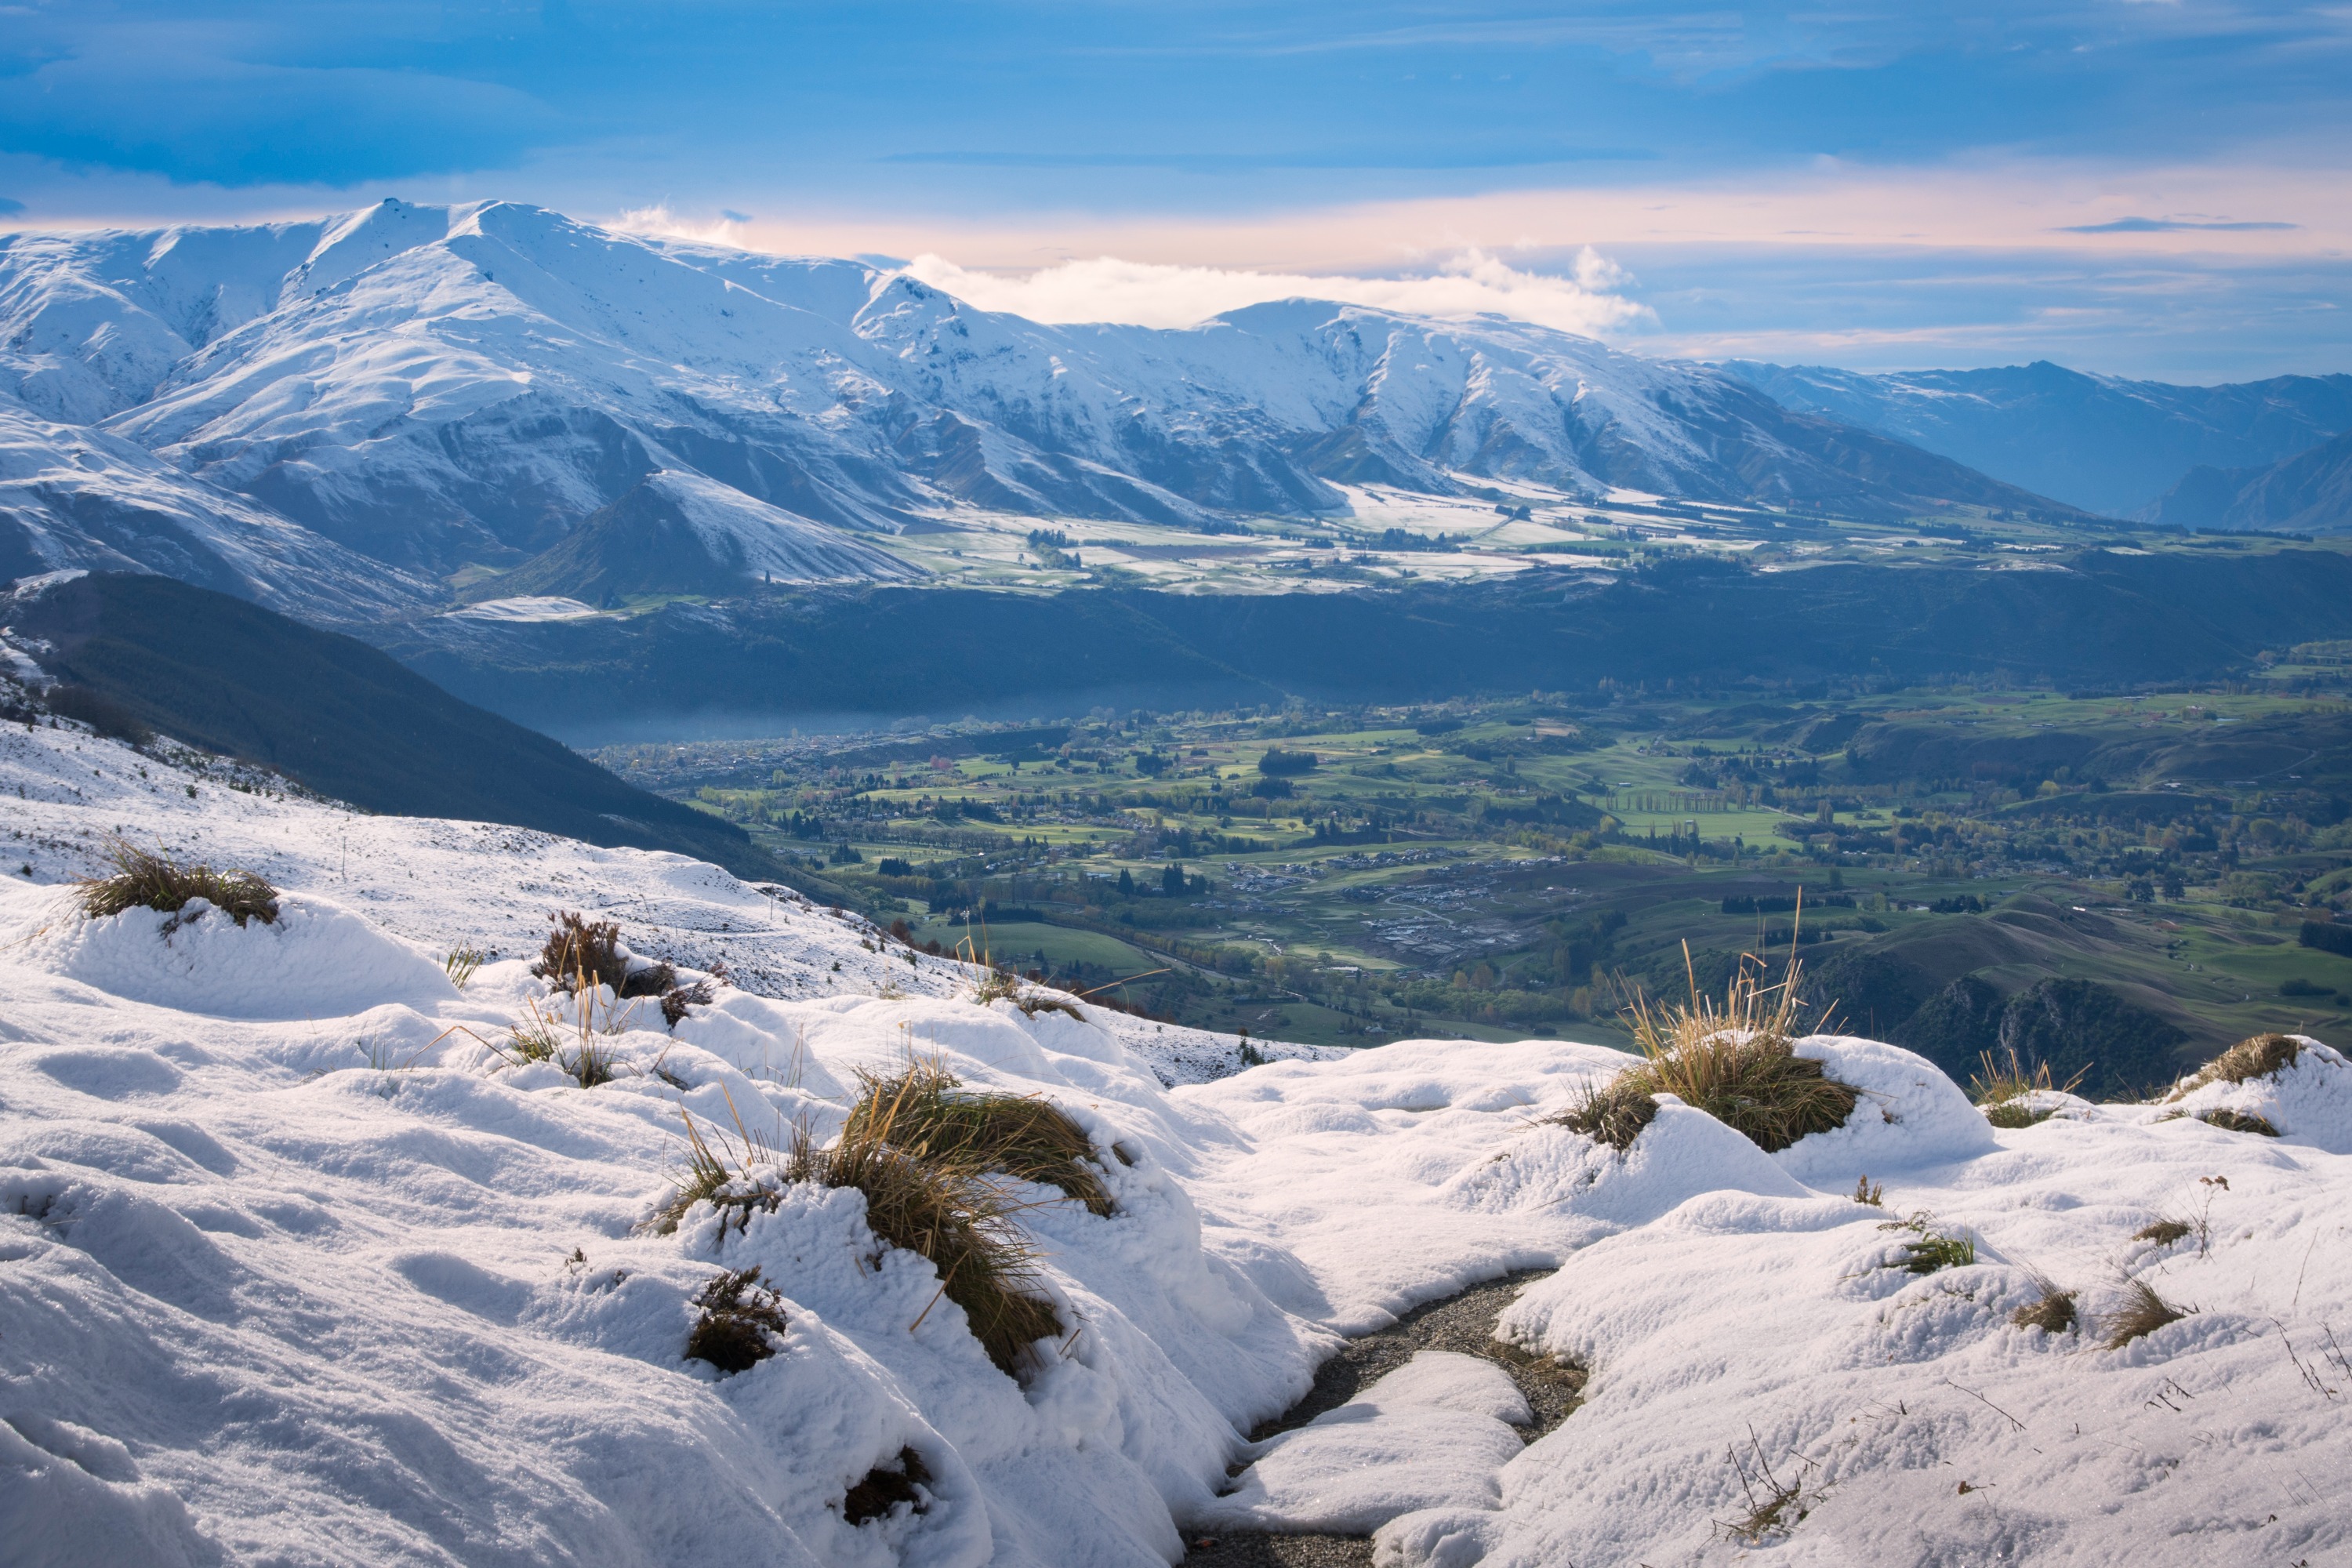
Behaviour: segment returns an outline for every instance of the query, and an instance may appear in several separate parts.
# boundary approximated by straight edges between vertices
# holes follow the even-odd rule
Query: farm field
[[[2230,689],[2106,695],[1964,688],[1687,699],[1628,689],[1381,710],[1090,716],[1057,724],[903,726],[897,731],[609,749],[597,755],[628,777],[734,821],[841,897],[947,951],[960,944],[1166,1018],[1313,1043],[1360,1044],[1413,1035],[1500,1039],[1555,1033],[1619,1044],[1634,999],[1721,986],[1746,954],[1780,973],[1793,954],[1812,1012],[1918,1047],[1964,1077],[1982,1054],[2071,1038],[2087,1082],[2120,1089],[2162,1077],[2175,1059],[2264,1028],[2352,1040],[2352,716],[2332,666],[2284,658]]]

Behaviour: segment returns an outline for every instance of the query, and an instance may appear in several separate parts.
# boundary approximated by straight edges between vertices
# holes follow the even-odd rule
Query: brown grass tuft
[[[700,1312],[687,1342],[686,1357],[705,1361],[724,1373],[742,1373],[775,1352],[770,1335],[782,1336],[788,1322],[777,1296],[761,1285],[761,1270],[757,1268],[724,1273],[713,1277],[693,1300]]]
[[[122,837],[110,839],[106,856],[116,870],[108,877],[80,879],[76,885],[82,909],[90,918],[107,918],[138,906],[174,914],[199,898],[229,915],[240,928],[253,918],[272,924],[278,914],[278,891],[259,877],[243,870],[219,871],[207,865],[178,863],[161,854],[142,849]]]
[[[2036,1283],[2039,1293],[2035,1300],[2013,1310],[2010,1321],[2015,1327],[2038,1328],[2050,1334],[2067,1332],[2076,1328],[2079,1321],[2076,1305],[2077,1291],[2063,1289],[2046,1279],[2037,1279]]]
[[[878,1135],[919,1158],[950,1160],[1055,1187],[1098,1215],[1109,1216],[1117,1208],[1097,1168],[1091,1138],[1066,1112],[1045,1099],[965,1090],[958,1079],[935,1064],[919,1062],[890,1077],[861,1075],[861,1095],[852,1107],[844,1134]]]
[[[2163,1300],[2144,1280],[2136,1279],[2126,1281],[2125,1306],[2105,1316],[2104,1348],[2116,1350],[2162,1327],[2192,1314],[2196,1310],[2177,1307]]]
[[[2167,1096],[2168,1101],[2179,1100],[2195,1089],[2214,1082],[2242,1083],[2255,1078],[2271,1076],[2296,1063],[2303,1047],[2299,1041],[2287,1034],[2271,1033],[2246,1038],[2220,1053]]]
[[[2154,1243],[2158,1246],[2168,1246],[2182,1240],[2191,1234],[2194,1228],[2189,1222],[2166,1217],[2151,1223],[2133,1234],[2131,1240]]]
[[[2243,1112],[2225,1107],[2217,1107],[2199,1113],[2196,1119],[2209,1125],[2226,1131],[2275,1138],[2280,1136],[2279,1131],[2269,1120],[2257,1114]]]
[[[1018,1206],[971,1153],[930,1148],[919,1154],[898,1142],[898,1101],[874,1099],[870,1090],[835,1143],[820,1151],[803,1131],[795,1140],[785,1171],[787,1180],[859,1189],[866,1196],[868,1226],[881,1241],[929,1258],[941,1276],[940,1293],[963,1309],[973,1333],[993,1363],[1009,1375],[1016,1375],[1034,1342],[1063,1332],[1054,1306],[1032,1293],[1036,1279],[1033,1251],[1011,1218]]]
[[[1854,1088],[1828,1078],[1820,1062],[1794,1055],[1801,968],[1793,960],[1780,983],[1764,987],[1757,966],[1744,963],[1729,984],[1722,1005],[1698,994],[1694,981],[1688,1004],[1654,1005],[1638,997],[1628,1016],[1643,1059],[1602,1086],[1588,1089],[1578,1102],[1551,1120],[1622,1151],[1655,1116],[1654,1094],[1667,1091],[1739,1131],[1769,1153],[1783,1150],[1808,1134],[1840,1128],[1860,1100]]]

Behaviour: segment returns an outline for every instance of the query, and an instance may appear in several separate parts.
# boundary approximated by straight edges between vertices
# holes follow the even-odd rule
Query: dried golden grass
[[[240,928],[255,918],[266,924],[274,922],[278,913],[278,891],[257,875],[236,868],[224,872],[206,865],[177,862],[162,854],[142,849],[122,837],[110,838],[106,857],[116,869],[105,877],[80,879],[75,886],[83,910],[91,918],[111,917],[137,906],[176,914],[193,900],[202,900],[230,916]]]
[[[1794,1055],[1801,968],[1792,958],[1781,981],[1764,986],[1759,965],[1744,963],[1729,983],[1722,1004],[1699,994],[1693,979],[1688,1003],[1658,1005],[1638,996],[1627,1017],[1643,1059],[1602,1085],[1589,1087],[1578,1101],[1552,1121],[1622,1151],[1655,1116],[1655,1095],[1666,1091],[1739,1131],[1769,1153],[1782,1150],[1807,1135],[1841,1127],[1858,1103],[1859,1091],[1829,1077],[1819,1061]]]
[[[2272,1032],[2242,1040],[2216,1056],[2167,1096],[2168,1101],[2177,1100],[2198,1089],[2215,1082],[2240,1084],[2255,1078],[2271,1076],[2296,1062],[2304,1047],[2294,1037]]]
[[[2013,1310],[2009,1320],[2014,1326],[2038,1328],[2050,1335],[2070,1331],[2078,1325],[2077,1291],[2063,1289],[2046,1279],[2039,1279],[2035,1281],[2038,1291],[2037,1300]]]
[[[891,1076],[860,1075],[861,1091],[849,1114],[844,1135],[877,1132],[915,1156],[959,1162],[1054,1187],[1097,1215],[1108,1216],[1116,1208],[1095,1162],[1095,1149],[1086,1131],[1062,1109],[1041,1098],[969,1090],[936,1063],[916,1062]]]
[[[2198,1113],[2197,1120],[2221,1130],[2274,1138],[2281,1136],[2277,1128],[2267,1119],[2258,1114],[2240,1111],[2227,1107],[2218,1107]]]
[[[1971,1077],[1970,1096],[1993,1126],[2010,1130],[2033,1125],[2053,1114],[2051,1109],[2034,1107],[2030,1098],[2042,1092],[2072,1094],[2089,1072],[2087,1065],[2062,1085],[2055,1082],[2049,1063],[2038,1061],[2030,1071],[2011,1047],[2006,1063],[1999,1063],[1991,1051],[1980,1052],[1980,1071]]]
[[[914,1152],[897,1142],[893,1115],[887,1100],[850,1124],[834,1144],[818,1150],[804,1130],[797,1136],[784,1170],[787,1180],[858,1189],[866,1196],[867,1226],[884,1243],[919,1254],[931,1261],[941,1276],[940,1292],[964,1310],[971,1331],[992,1361],[1010,1376],[1018,1374],[1034,1342],[1063,1332],[1054,1306],[1033,1292],[1037,1282],[1034,1251],[1012,1218],[1019,1206],[969,1153]]]
[[[2163,1300],[2145,1280],[2136,1279],[2126,1281],[2125,1304],[2104,1318],[2105,1336],[2102,1342],[2105,1349],[2118,1349],[2173,1321],[2179,1321],[2194,1312],[2195,1309],[2181,1308]]]

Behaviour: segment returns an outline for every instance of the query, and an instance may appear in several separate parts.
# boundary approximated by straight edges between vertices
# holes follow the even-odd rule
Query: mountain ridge
[[[509,570],[551,549],[652,473],[688,472],[852,540],[948,525],[970,510],[1220,529],[1237,517],[1343,515],[1349,481],[1450,496],[1519,482],[1592,500],[1618,492],[1884,517],[1964,503],[2070,513],[2063,507],[1913,446],[1781,405],[1736,375],[1492,316],[1444,321],[1301,299],[1253,306],[1183,329],[1045,324],[976,309],[908,276],[853,260],[770,256],[611,231],[510,202],[432,206],[392,201],[303,224],[6,237],[0,244],[0,406],[134,447],[255,531],[276,520],[259,574],[280,598],[414,606],[461,570]],[[171,567],[169,551],[106,554],[87,519],[51,507],[27,547],[32,564]],[[330,594],[304,559],[331,562]]]
[[[2159,521],[2160,499],[2196,468],[2257,469],[2305,450],[2352,426],[2352,374],[2275,377],[2257,382],[2198,387],[2087,374],[2045,362],[1981,370],[1868,373],[1733,359],[1723,366],[1788,405],[1874,430],[1957,460],[2000,479],[2110,515]]]

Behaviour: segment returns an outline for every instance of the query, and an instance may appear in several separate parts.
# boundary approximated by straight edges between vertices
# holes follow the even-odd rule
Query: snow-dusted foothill
[[[1691,1104],[1670,1101],[1619,1151],[1559,1120],[1628,1058],[1572,1042],[1416,1041],[1343,1055],[1269,1045],[1270,1063],[1239,1071],[1238,1043],[1031,992],[980,1000],[976,970],[910,951],[866,921],[684,859],[475,824],[368,816],[164,742],[141,752],[47,720],[0,728],[0,793],[9,804],[0,931],[0,1556],[12,1563],[1143,1564],[1176,1562],[1197,1533],[1248,1529],[1365,1532],[1392,1568],[1731,1563],[1757,1554],[1816,1564],[2345,1563],[2352,1535],[2335,1479],[2352,1465],[2352,1118],[2344,1057],[2313,1039],[2258,1042],[2168,1103],[2062,1102],[2029,1125],[1998,1129],[1921,1058],[1843,1036],[1796,1043],[1857,1097],[1843,1124],[1769,1153]],[[1034,1263],[1021,1285],[1054,1325],[1000,1359],[928,1255],[880,1241],[878,1213],[792,1153],[832,1148],[866,1084],[927,1061],[979,1091],[1048,1101],[1080,1143],[1099,1202],[998,1177]],[[1543,1268],[1497,1325],[1518,1351],[1584,1369],[1584,1403],[1542,1436],[1497,1363],[1431,1352],[1261,1445],[1244,1435],[1293,1405],[1339,1338],[1503,1274]],[[278,889],[268,919],[205,901],[90,916],[73,889],[119,836],[186,861],[255,871]],[[619,925],[612,968],[558,989],[532,963],[559,910]]]

